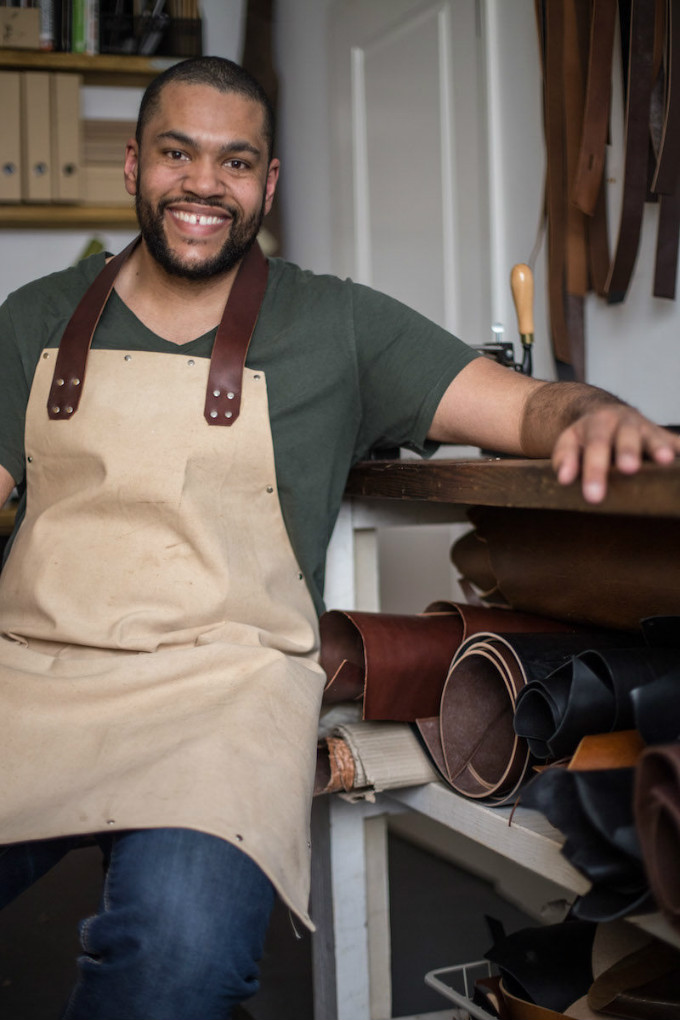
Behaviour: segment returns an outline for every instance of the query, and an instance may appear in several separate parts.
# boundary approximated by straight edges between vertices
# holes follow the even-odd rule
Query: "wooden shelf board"
[[[366,499],[411,500],[472,506],[478,505],[566,510],[596,513],[680,518],[680,462],[666,467],[644,463],[637,474],[628,477],[612,470],[606,500],[596,505],[586,503],[577,483],[566,487],[558,484],[549,461],[486,458],[475,460],[407,460],[363,462],[351,471],[345,495]]]
[[[134,205],[125,206],[36,204],[0,205],[0,229],[88,229],[101,228],[133,230],[137,229],[137,222]]]
[[[19,70],[68,71],[82,74],[86,84],[143,86],[152,78],[182,58],[133,56],[110,54],[95,55],[0,48],[0,69]]]

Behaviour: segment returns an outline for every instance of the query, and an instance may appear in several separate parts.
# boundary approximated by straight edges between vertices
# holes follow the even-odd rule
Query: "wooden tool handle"
[[[533,302],[534,288],[532,271],[528,265],[521,263],[514,266],[511,272],[511,286],[518,322],[520,336],[533,335],[534,331],[533,310]]]

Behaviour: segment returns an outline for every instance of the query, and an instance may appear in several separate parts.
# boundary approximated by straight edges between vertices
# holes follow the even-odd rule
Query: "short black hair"
[[[193,85],[207,85],[223,93],[237,93],[255,101],[261,106],[264,116],[264,129],[268,150],[268,161],[272,158],[275,139],[275,122],[273,109],[265,91],[258,81],[242,67],[234,62],[225,58],[212,56],[202,56],[179,62],[171,66],[153,79],[145,90],[141,101],[136,128],[136,141],[141,146],[141,138],[147,122],[160,106],[160,94],[167,85],[176,82]]]

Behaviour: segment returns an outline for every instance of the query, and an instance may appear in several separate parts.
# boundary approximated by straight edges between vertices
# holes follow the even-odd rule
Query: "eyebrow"
[[[261,150],[248,141],[237,139],[222,146],[220,150],[220,155],[226,155],[240,153],[249,153],[257,158],[261,156]],[[200,143],[191,137],[179,131],[171,130],[159,133],[156,137],[159,141],[164,140],[175,141],[182,145],[192,148],[200,148]]]

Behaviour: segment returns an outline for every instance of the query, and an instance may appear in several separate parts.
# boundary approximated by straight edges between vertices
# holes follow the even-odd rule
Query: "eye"
[[[169,150],[165,150],[164,155],[171,161],[180,161],[187,158],[185,153],[180,150],[174,149]]]
[[[238,171],[248,170],[249,165],[247,162],[241,159],[237,158],[230,158],[225,161],[225,165],[229,168]]]

